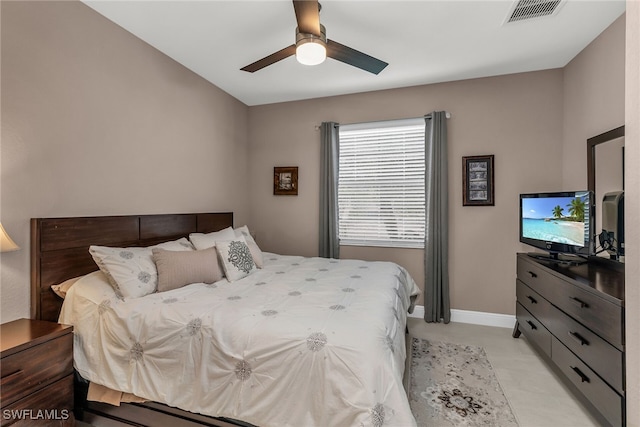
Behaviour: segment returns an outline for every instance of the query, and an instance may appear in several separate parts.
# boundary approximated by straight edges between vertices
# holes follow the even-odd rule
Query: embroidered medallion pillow
[[[251,253],[257,268],[262,268],[264,264],[263,254],[249,230],[246,225],[241,227],[234,229],[235,235],[237,237],[243,236]]]
[[[243,278],[255,271],[256,271],[256,265],[244,237],[240,237],[233,240],[227,241],[220,241],[216,243],[216,249],[219,259],[223,266],[227,279],[232,282]]]

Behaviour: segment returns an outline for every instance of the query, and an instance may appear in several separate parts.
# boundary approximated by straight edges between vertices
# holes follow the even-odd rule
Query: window
[[[425,127],[424,118],[339,126],[340,143],[338,197],[340,245],[410,247],[424,247],[425,206],[425,144],[424,139]]]

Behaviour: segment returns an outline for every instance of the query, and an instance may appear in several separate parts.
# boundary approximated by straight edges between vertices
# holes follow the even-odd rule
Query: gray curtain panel
[[[449,277],[448,264],[448,167],[446,113],[442,111],[425,116],[426,125],[425,132],[425,160],[426,164],[425,175],[425,211],[426,215],[425,234],[425,259],[424,318],[426,322],[440,322],[449,323],[450,319]]]
[[[332,122],[323,122],[321,125],[321,154],[320,199],[319,250],[319,256],[327,258],[339,258],[338,217],[338,192],[339,148],[339,124]]]

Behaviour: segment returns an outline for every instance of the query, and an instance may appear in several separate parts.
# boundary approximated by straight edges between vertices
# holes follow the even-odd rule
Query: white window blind
[[[339,236],[341,245],[391,246],[396,247],[424,247],[425,203],[425,145],[424,138],[425,126],[424,119],[413,119],[340,126],[338,203],[339,207]]]

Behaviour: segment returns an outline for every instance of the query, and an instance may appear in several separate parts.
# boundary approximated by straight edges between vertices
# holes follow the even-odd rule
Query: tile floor
[[[574,397],[571,393],[529,345],[523,335],[518,339],[511,338],[511,329],[459,323],[439,324],[427,323],[417,318],[411,318],[407,321],[410,332],[415,337],[453,343],[480,346],[484,349],[515,415],[521,427],[587,427],[600,425]]]

